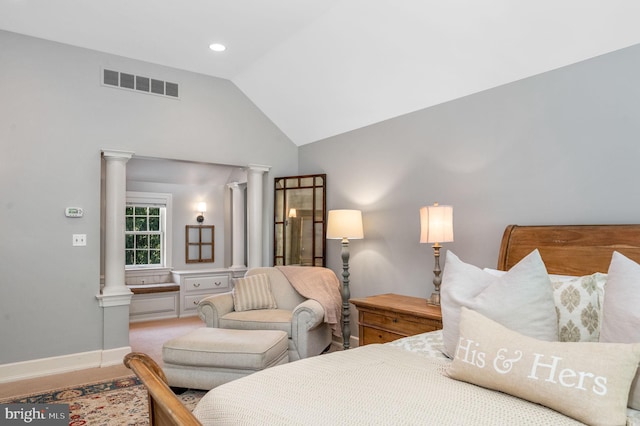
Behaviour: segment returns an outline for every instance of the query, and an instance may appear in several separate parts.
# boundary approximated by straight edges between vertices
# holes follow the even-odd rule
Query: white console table
[[[247,269],[223,269],[220,268],[216,269],[175,271],[171,271],[175,282],[180,284],[179,317],[192,316],[197,315],[197,306],[201,299],[212,294],[221,293],[231,291],[232,287],[232,279],[243,276]]]

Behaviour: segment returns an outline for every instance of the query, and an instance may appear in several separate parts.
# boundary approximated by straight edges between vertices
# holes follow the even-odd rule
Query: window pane
[[[125,253],[125,261],[126,265],[133,265],[134,263],[134,251],[132,250],[126,250]]]
[[[164,266],[163,261],[163,252],[165,243],[164,226],[162,219],[164,217],[166,209],[163,207],[153,207],[141,205],[129,205],[125,207],[125,248],[125,264],[129,267],[152,265],[157,266]]]
[[[139,249],[145,249],[149,247],[148,244],[148,236],[146,235],[136,235],[136,248]]]
[[[159,217],[156,217],[152,216],[150,217],[149,218],[149,230],[152,231],[159,231],[160,229],[160,221]]]
[[[157,249],[159,250],[161,249],[161,245],[160,244],[161,240],[160,235],[150,235],[149,238],[149,247],[153,249]]]
[[[147,256],[148,252],[145,250],[136,250],[136,262],[134,263],[142,265],[144,264],[148,264],[148,261]]]
[[[135,220],[135,231],[147,231],[147,218],[145,217],[136,217]]]

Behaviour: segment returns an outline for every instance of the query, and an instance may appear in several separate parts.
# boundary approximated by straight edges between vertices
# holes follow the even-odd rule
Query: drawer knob
[[[193,286],[196,288],[200,287],[200,283],[199,282],[197,283],[193,283]]]
[[[398,319],[397,318],[393,318],[392,322],[395,323],[399,322],[398,321]]]
[[[221,282],[215,282],[216,287],[217,286],[220,286],[221,284]]]
[[[195,300],[194,299],[193,304],[197,306],[199,303],[200,302]]]

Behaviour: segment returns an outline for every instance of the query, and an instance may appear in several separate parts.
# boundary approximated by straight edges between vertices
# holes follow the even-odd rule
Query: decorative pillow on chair
[[[558,319],[558,340],[562,342],[598,342],[602,317],[602,303],[607,275],[602,273],[595,273],[591,275],[580,277],[568,277],[564,279],[555,279],[551,276]]]
[[[469,309],[462,308],[460,323],[460,338],[454,359],[447,372],[450,377],[513,395],[548,407],[583,422],[602,425],[621,425],[626,423],[626,409],[629,390],[640,361],[640,344],[545,342],[519,334]]]
[[[640,343],[640,265],[618,252],[614,252],[609,269],[603,304],[603,317],[600,338],[600,342],[631,343]],[[637,374],[629,396],[629,407],[640,410],[640,369]]]
[[[242,311],[262,309],[277,309],[277,305],[274,297],[272,293],[268,274],[257,274],[241,278],[234,279],[234,288],[233,292],[234,308],[235,311]]]
[[[443,319],[443,336],[446,353],[452,359],[458,340],[458,333],[460,310],[463,306],[474,310],[525,335],[543,340],[553,341],[557,340],[558,332],[557,318],[551,282],[538,250],[534,250],[503,275],[497,276],[465,263],[450,251],[447,252],[441,287],[441,304]]]

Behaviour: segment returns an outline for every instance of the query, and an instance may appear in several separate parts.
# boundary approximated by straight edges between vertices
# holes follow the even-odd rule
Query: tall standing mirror
[[[326,174],[308,175],[275,178],[274,217],[274,265],[325,266],[325,242],[326,204]]]

